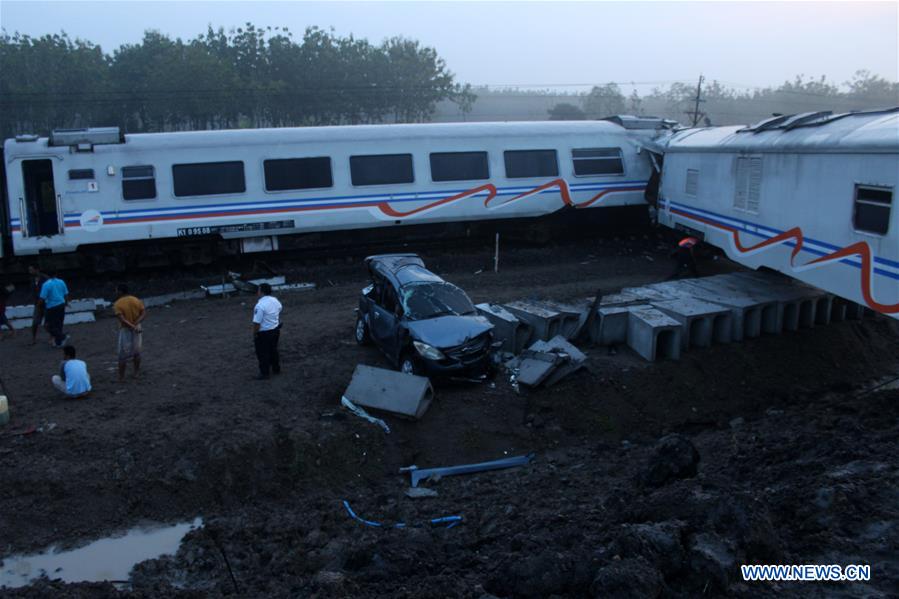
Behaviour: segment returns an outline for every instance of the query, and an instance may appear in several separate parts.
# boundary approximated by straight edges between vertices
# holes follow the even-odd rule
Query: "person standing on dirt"
[[[278,346],[281,325],[280,320],[280,314],[282,310],[282,304],[271,295],[272,289],[268,283],[261,283],[258,289],[258,300],[253,313],[253,330],[255,351],[259,366],[259,374],[255,379],[260,380],[268,379],[270,371],[275,374],[280,374],[281,370]]]
[[[15,332],[6,315],[6,307],[9,296],[14,289],[11,284],[7,285],[0,285],[0,335],[2,335],[2,330],[4,326],[9,327],[9,336],[13,337]],[[3,336],[0,339],[4,339],[7,337]]]
[[[51,376],[51,381],[54,387],[68,398],[77,399],[86,397],[91,390],[90,376],[84,361],[76,359],[76,350],[74,346],[66,345],[63,349],[64,358],[60,368],[60,374]]]
[[[696,264],[694,249],[699,242],[697,238],[691,236],[683,239],[679,242],[677,247],[671,254],[676,262],[676,269],[669,279],[674,279],[679,277],[688,270],[695,278],[699,276]]]
[[[118,377],[120,382],[124,381],[128,360],[132,360],[134,368],[133,377],[138,378],[140,369],[142,346],[142,323],[146,316],[146,311],[143,302],[136,297],[130,294],[127,285],[120,283],[117,287],[117,298],[113,306],[115,314],[119,322],[119,327],[117,344],[118,364]]]
[[[65,310],[69,300],[68,296],[69,291],[64,281],[52,274],[48,274],[48,279],[43,283],[39,296],[44,312],[47,330],[53,338],[53,344],[58,348],[62,348],[70,337],[63,332],[63,326],[65,315]]]
[[[49,278],[34,265],[29,265],[28,268],[32,292],[33,310],[31,329],[32,338],[31,345],[36,344],[38,331],[44,319],[43,305],[40,299],[40,293],[44,282]]]

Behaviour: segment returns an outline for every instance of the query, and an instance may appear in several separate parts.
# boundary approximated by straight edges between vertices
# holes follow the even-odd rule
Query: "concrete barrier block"
[[[737,341],[747,338],[759,337],[763,329],[773,332],[777,330],[778,310],[777,303],[769,300],[758,299],[749,295],[744,291],[734,289],[725,285],[704,279],[690,279],[681,281],[684,285],[694,289],[693,295],[699,299],[729,308],[731,312],[732,340]]]
[[[653,302],[652,306],[679,322],[683,328],[681,349],[686,349],[690,347],[707,347],[715,343],[729,343],[731,339],[732,324],[730,310],[722,306],[693,298],[684,297],[674,300]]]
[[[637,307],[629,310],[627,344],[648,361],[667,358],[676,360],[680,358],[682,328],[680,323],[653,307]]]
[[[423,377],[365,365],[357,365],[350,383],[343,395],[355,405],[389,412],[412,419],[421,419],[433,400],[433,389],[429,380]]]
[[[548,340],[561,333],[563,318],[560,313],[545,306],[532,302],[519,301],[503,305],[506,309],[517,317],[531,326],[531,334],[526,345],[538,340]]]
[[[611,306],[607,307],[601,306],[597,311],[597,317],[594,321],[594,330],[591,334],[596,343],[600,345],[613,345],[626,343],[627,339],[629,312],[632,307],[648,307],[648,304],[639,304],[632,306]]]
[[[494,338],[503,343],[502,350],[513,354],[519,354],[529,340],[531,333],[531,328],[529,324],[521,320],[500,305],[483,303],[475,306],[479,313],[490,321],[494,326]]]

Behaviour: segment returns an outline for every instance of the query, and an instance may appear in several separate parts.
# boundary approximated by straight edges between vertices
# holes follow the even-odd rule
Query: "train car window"
[[[152,199],[156,198],[155,171],[154,166],[134,166],[122,167],[121,171],[122,175],[122,189],[123,199],[128,200],[133,200]]]
[[[488,157],[487,152],[453,152],[449,153],[430,153],[431,178],[435,182],[449,181],[482,180],[489,179]]]
[[[304,189],[327,188],[333,186],[331,162],[330,157],[314,157],[309,158],[275,159],[264,161],[265,186],[267,191],[279,191]]]
[[[590,149],[572,149],[572,159],[574,167],[574,174],[578,176],[601,175],[619,175],[624,173],[623,161],[620,148],[594,148]]]
[[[200,163],[173,165],[174,194],[178,197],[243,193],[246,189],[244,174],[244,165],[242,161]]]
[[[393,155],[367,155],[350,157],[350,164],[352,184],[358,186],[409,183],[414,182],[412,154],[395,154]]]
[[[71,180],[91,180],[95,179],[94,173],[94,169],[73,169],[68,171],[68,178]]]
[[[698,193],[698,185],[699,171],[695,169],[688,169],[686,173],[685,189],[685,193],[693,197],[697,197]]]
[[[518,150],[504,152],[505,169],[507,178],[524,178],[558,176],[558,167],[557,154],[555,150]]]
[[[762,173],[762,157],[736,157],[736,164],[735,189],[733,206],[738,209],[757,214],[759,210]]]
[[[856,230],[881,235],[886,235],[888,231],[893,192],[892,188],[888,188],[860,185],[855,185],[855,194],[853,224]]]

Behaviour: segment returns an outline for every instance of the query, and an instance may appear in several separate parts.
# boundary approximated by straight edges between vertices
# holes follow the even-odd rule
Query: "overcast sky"
[[[664,86],[673,81],[695,81],[700,73],[735,86],[774,86],[800,73],[842,83],[863,68],[892,81],[899,79],[899,11],[897,2],[363,2],[176,2],[0,0],[0,24],[9,34],[15,31],[36,35],[62,31],[98,44],[108,53],[121,44],[139,42],[145,29],[155,29],[175,37],[192,38],[210,25],[231,28],[250,21],[259,26],[287,26],[300,38],[306,26],[332,27],[339,36],[351,34],[376,42],[400,34],[436,48],[460,82],[495,85],[536,85],[541,87],[602,82],[644,82]]]

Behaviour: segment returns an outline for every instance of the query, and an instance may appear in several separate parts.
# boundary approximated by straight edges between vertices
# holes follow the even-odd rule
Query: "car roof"
[[[365,262],[369,270],[382,276],[399,288],[411,283],[436,282],[445,282],[442,278],[425,268],[423,260],[417,254],[383,254],[366,257]]]

